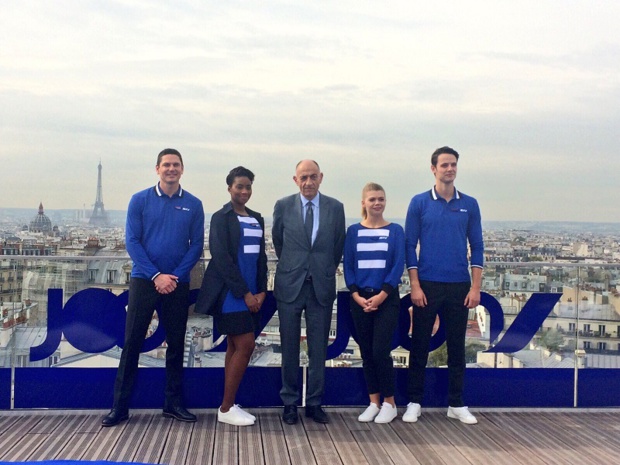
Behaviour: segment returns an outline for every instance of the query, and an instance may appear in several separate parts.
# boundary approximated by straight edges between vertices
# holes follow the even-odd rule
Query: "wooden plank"
[[[376,438],[370,430],[356,430],[351,432],[352,435],[355,439],[367,463],[374,465],[385,465],[394,463],[390,458],[380,442]]]
[[[97,433],[76,433],[70,437],[62,450],[54,458],[57,460],[80,460],[84,454],[86,449],[96,440]]]
[[[13,461],[18,460],[14,457],[22,456],[25,451],[32,452],[29,449],[29,444],[25,438],[28,432],[34,428],[42,419],[42,417],[37,415],[25,415],[9,430],[3,433],[0,439],[0,459],[9,459]]]
[[[264,457],[262,440],[261,436],[260,419],[260,415],[257,413],[255,424],[247,427],[239,427],[238,433],[239,464],[248,465],[264,464]]]
[[[428,435],[428,427],[425,427],[421,419],[416,423],[407,423],[395,420],[390,425],[394,431],[407,447],[414,457],[416,461],[422,465],[446,465],[440,456],[429,443],[429,441],[436,439]]]
[[[570,444],[576,455],[582,458],[583,463],[612,463],[618,459],[617,455],[618,443],[610,449],[610,441],[606,440],[600,435],[592,435],[590,429],[584,428],[580,419],[577,415],[566,413],[551,413],[545,412],[540,415],[542,420],[558,439]]]
[[[173,419],[164,417],[161,413],[150,415],[150,422],[147,427],[147,431],[143,436],[137,448],[135,453],[130,460],[138,462],[151,463],[159,463],[170,429],[180,427],[179,423],[184,423]]]
[[[102,428],[100,424],[102,416],[93,414],[94,415],[86,415],[84,422],[79,425],[74,433],[69,437],[67,442],[59,452],[55,458],[57,459],[74,460],[79,460],[100,432]]]
[[[391,425],[401,421],[397,418],[389,424],[376,424],[372,422],[368,424],[370,430],[375,439],[382,447],[387,455],[394,464],[414,465],[419,463],[413,454],[399,436],[395,432]]]
[[[203,464],[212,464],[213,454],[216,435],[216,414],[212,413],[199,413],[197,416],[197,421],[194,426],[186,461],[186,465]]]
[[[316,465],[316,461],[311,447],[310,446],[304,425],[304,420],[306,420],[306,424],[310,422],[316,424],[313,420],[307,421],[310,420],[304,417],[301,421],[294,425],[286,425],[285,434],[286,445],[291,463],[303,465]]]
[[[102,430],[101,422],[102,418],[103,420],[103,415],[95,414],[89,414],[83,424],[79,427],[76,433],[98,433]],[[123,425],[123,424],[110,428],[113,429],[117,428]],[[129,420],[131,422],[131,416]]]
[[[520,422],[509,413],[496,413],[493,418],[498,427],[520,438],[520,442],[530,449],[532,456],[538,456],[547,464],[564,464],[567,462],[562,462],[558,457],[554,450],[544,436],[534,433],[533,425],[536,420],[536,413],[531,413],[527,422]]]
[[[455,449],[470,463],[475,463],[479,462],[486,463],[494,463],[493,456],[487,449],[479,447],[478,441],[465,432],[465,429],[474,430],[478,428],[478,425],[466,425],[455,419],[449,419],[446,415],[437,413],[437,414],[427,416],[426,421],[444,436],[454,450]]]
[[[620,449],[620,425],[617,417],[618,413],[608,414],[580,412],[576,412],[573,414],[578,418],[579,424],[583,426],[584,430],[584,435],[589,438],[594,435],[607,443],[607,446],[611,451]]]
[[[79,460],[106,460],[120,441],[120,448],[125,443],[133,428],[140,418],[140,415],[130,415],[129,420],[123,422],[118,425],[107,428],[99,427],[99,431],[95,436],[95,440],[87,446]]]
[[[32,454],[49,436],[49,434],[57,428],[63,417],[59,415],[51,415],[47,416],[39,416],[40,421],[36,422],[28,432],[19,438],[16,445],[19,449],[13,451],[12,456],[14,461],[26,461]]]
[[[0,415],[0,434],[4,434],[4,433],[9,431],[14,425],[21,421],[22,421],[23,417],[19,415]]]
[[[442,424],[441,421],[448,421],[445,417],[445,412],[434,412],[425,411],[416,423],[408,423],[406,424],[418,431],[421,436],[425,438],[428,444],[433,451],[436,457],[440,457],[443,462],[453,465],[467,465],[471,463],[459,450],[452,445],[448,439],[442,432],[443,428],[448,424]],[[414,454],[419,461],[422,461],[419,454]],[[441,425],[438,429],[435,424]]]
[[[370,429],[369,423],[363,422],[358,422],[358,417],[361,412],[347,410],[340,413],[343,420],[346,426],[349,431],[369,431]]]
[[[334,443],[341,460],[345,465],[352,464],[366,464],[370,463],[366,459],[357,442],[352,434],[348,429],[345,422],[340,413],[332,413],[330,417],[330,422],[327,426],[327,429]]]
[[[269,412],[261,413],[261,419],[260,424],[265,463],[270,465],[291,464],[287,448],[285,437],[291,425],[281,424],[280,412]]]
[[[306,435],[315,460],[317,464],[327,465],[338,464],[343,464],[331,436],[328,431],[326,424],[317,423],[303,415],[299,418],[303,424]],[[329,409],[329,418],[336,414],[348,410],[342,409],[332,409]]]
[[[342,462],[330,435],[325,427],[321,430],[310,430],[306,429],[306,433],[308,438],[309,444],[312,449],[313,455],[318,465],[331,465],[342,464]]]
[[[238,434],[237,429],[240,427],[217,422],[216,427],[216,433],[212,464],[232,464],[238,462]]]
[[[62,420],[58,426],[34,452],[29,458],[30,461],[34,461],[49,460],[53,459],[58,455],[59,451],[63,449],[74,433],[86,419],[87,415],[63,415]]]
[[[520,441],[520,437],[500,427],[493,422],[493,414],[487,414],[478,412],[476,415],[479,421],[475,428],[463,428],[465,434],[471,434],[473,439],[478,441],[478,444],[491,449],[494,459],[498,465],[509,464],[545,465],[545,462],[537,456],[532,454],[532,450],[530,449]]]
[[[168,431],[168,436],[162,451],[161,456],[160,463],[164,463],[168,465],[184,465],[190,449],[190,445],[192,441],[193,431],[196,423],[178,422],[172,425]]]

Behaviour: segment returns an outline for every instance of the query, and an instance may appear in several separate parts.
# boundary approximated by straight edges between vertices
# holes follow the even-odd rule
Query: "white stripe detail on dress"
[[[260,245],[244,245],[244,253],[247,254],[258,254],[260,250]]]
[[[360,252],[387,251],[388,251],[388,243],[386,242],[380,242],[378,243],[358,243],[357,246],[357,251]]]
[[[358,263],[358,268],[361,269],[385,269],[386,265],[386,260],[359,260]]]
[[[257,229],[249,228],[245,228],[243,229],[244,233],[244,237],[262,237],[263,233],[262,229],[258,228]]]
[[[372,237],[383,236],[387,237],[391,234],[389,229],[361,229],[359,230],[358,231],[358,237]]]

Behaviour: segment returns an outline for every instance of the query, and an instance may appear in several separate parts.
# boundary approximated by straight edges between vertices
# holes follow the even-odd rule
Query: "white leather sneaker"
[[[453,419],[457,419],[466,424],[476,424],[478,419],[469,412],[468,407],[449,407],[448,409],[447,416]]]
[[[225,413],[218,409],[218,413],[217,417],[219,422],[230,424],[236,426],[249,426],[254,424],[254,420],[245,415],[242,410],[235,405],[233,405],[229,410],[229,411]]]
[[[417,422],[421,414],[421,404],[411,402],[407,405],[407,409],[405,413],[402,418],[404,422]]]
[[[369,422],[373,421],[380,411],[379,407],[374,403],[370,403],[370,404],[361,415],[358,416],[358,421],[361,422]]]
[[[241,405],[237,404],[235,404],[235,408],[236,406],[238,410],[247,417],[254,421],[256,420],[256,417],[250,413],[246,411],[241,408]]]
[[[393,419],[397,417],[397,408],[389,403],[387,402],[383,402],[382,406],[379,413],[374,420],[375,423],[390,423]]]

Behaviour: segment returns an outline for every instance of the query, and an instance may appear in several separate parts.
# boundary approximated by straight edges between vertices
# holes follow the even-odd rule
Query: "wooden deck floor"
[[[292,426],[281,423],[279,409],[253,410],[258,422],[252,427],[239,428],[217,423],[215,410],[198,411],[198,423],[189,424],[163,418],[159,411],[133,411],[129,421],[113,428],[100,428],[100,421],[105,412],[87,412],[20,411],[0,412],[0,461],[33,461],[57,459],[127,461],[176,465],[237,464],[352,464],[430,464],[499,464],[620,464],[620,412],[616,409],[602,410],[474,411],[480,421],[478,425],[468,426],[447,418],[444,410],[424,410],[421,419],[415,424],[404,423],[400,418],[387,425],[363,424],[356,421],[360,409],[326,408],[331,421],[328,425],[320,425],[302,418],[299,424]]]

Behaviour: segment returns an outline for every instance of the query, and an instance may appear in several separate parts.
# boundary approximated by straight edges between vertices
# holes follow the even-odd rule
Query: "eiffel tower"
[[[97,193],[93,211],[90,217],[89,223],[92,225],[101,226],[107,226],[109,223],[108,216],[104,208],[102,193],[102,166],[100,160],[98,167],[98,172]]]

